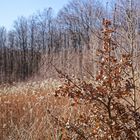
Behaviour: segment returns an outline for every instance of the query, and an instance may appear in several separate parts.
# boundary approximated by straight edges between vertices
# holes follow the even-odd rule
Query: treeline
[[[139,52],[139,39],[138,41],[139,33],[139,9],[137,1],[132,1],[131,3],[125,0],[123,0],[120,2],[113,0],[109,5],[95,0],[73,0],[59,11],[57,15],[58,16],[54,15],[53,10],[50,8],[46,9],[31,16],[28,19],[23,17],[18,18],[14,23],[13,29],[8,31],[3,27],[0,28],[0,82],[9,82],[25,80],[32,77],[36,75],[41,78],[52,77],[56,78],[56,73],[53,66],[55,66],[67,73],[71,75],[75,75],[81,78],[88,75],[92,75],[96,74],[97,69],[97,65],[93,62],[96,61],[96,49],[100,48],[102,40],[101,30],[102,30],[102,19],[108,16],[113,22],[113,26],[119,33],[112,38],[120,43],[117,44],[121,45],[125,48],[119,51],[131,51],[132,45],[136,45],[135,50],[137,56]],[[138,57],[137,58],[137,62],[139,62]],[[119,55],[119,52],[116,53]]]

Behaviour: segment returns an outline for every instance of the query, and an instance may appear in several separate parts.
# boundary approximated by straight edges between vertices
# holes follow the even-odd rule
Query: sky
[[[14,22],[17,18],[21,16],[28,17],[34,13],[38,12],[36,11],[41,11],[46,8],[52,7],[55,13],[57,13],[63,6],[67,4],[69,0],[0,0],[0,26],[4,26],[5,28],[9,30],[11,28],[12,28]]]

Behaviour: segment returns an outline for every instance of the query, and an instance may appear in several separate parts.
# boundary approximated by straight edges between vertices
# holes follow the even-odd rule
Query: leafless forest
[[[95,0],[72,0],[55,15],[52,8],[45,9],[30,16],[29,18],[21,17],[15,21],[12,29],[8,31],[3,27],[0,28],[0,140],[140,140],[140,78],[140,0],[111,0],[107,3]]]

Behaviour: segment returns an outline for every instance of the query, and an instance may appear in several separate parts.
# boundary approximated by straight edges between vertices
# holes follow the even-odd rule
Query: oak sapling
[[[97,62],[98,66],[98,72],[95,78],[96,82],[94,81],[90,83],[82,80],[78,82],[75,82],[77,79],[67,78],[63,72],[57,72],[62,76],[67,79],[64,85],[56,91],[56,97],[61,96],[71,98],[73,101],[72,108],[77,108],[77,111],[80,106],[90,106],[88,109],[88,113],[85,114],[86,110],[77,114],[77,118],[75,118],[75,123],[71,122],[77,129],[82,132],[77,134],[77,139],[83,138],[83,134],[86,139],[102,139],[100,140],[109,139],[113,140],[118,139],[129,139],[133,140],[137,139],[138,123],[136,117],[137,112],[133,110],[133,103],[130,102],[128,98],[132,98],[135,85],[133,84],[131,74],[128,73],[132,67],[131,54],[122,53],[119,58],[115,56],[115,51],[119,48],[113,40],[113,35],[115,34],[114,30],[111,26],[111,21],[107,19],[103,19],[103,26],[104,28],[102,32],[103,34],[103,44],[101,49],[97,49],[97,53],[99,58]],[[77,132],[72,129],[70,129],[75,133]],[[132,111],[129,109],[132,108]]]

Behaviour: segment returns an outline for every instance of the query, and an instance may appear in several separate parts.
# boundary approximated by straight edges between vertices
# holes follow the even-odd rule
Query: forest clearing
[[[72,0],[66,5],[54,16],[52,8],[48,8],[29,17],[30,18],[20,17],[15,21],[13,29],[8,31],[3,27],[0,28],[0,140],[140,140],[140,70],[140,5],[139,0],[112,0],[109,2],[105,2],[93,0]]]

